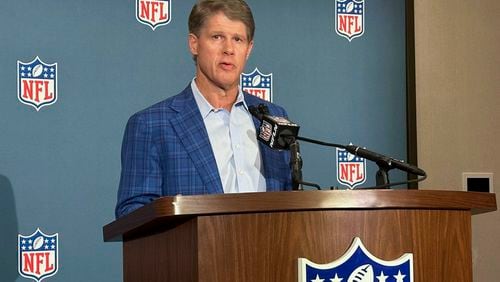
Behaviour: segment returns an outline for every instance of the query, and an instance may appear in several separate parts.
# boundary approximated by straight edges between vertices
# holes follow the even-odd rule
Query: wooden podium
[[[124,281],[208,281],[249,281],[254,282],[297,281],[297,263],[299,256],[317,263],[327,263],[335,260],[344,254],[355,237],[359,237],[370,252],[382,260],[393,260],[405,253],[413,253],[414,281],[472,281],[471,228],[471,215],[497,210],[495,194],[467,192],[415,190],[348,190],[344,191],[303,191],[163,197],[103,227],[105,241],[123,241],[123,255]]]

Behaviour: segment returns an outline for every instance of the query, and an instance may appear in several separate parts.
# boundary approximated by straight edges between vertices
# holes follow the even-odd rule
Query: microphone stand
[[[292,190],[299,191],[303,191],[303,185],[314,187],[319,190],[322,188],[317,184],[303,181],[302,176],[302,169],[303,163],[302,158],[300,153],[300,149],[299,142],[294,137],[290,136],[287,141],[289,145],[290,153],[291,154],[290,159],[290,165],[292,172]]]
[[[378,166],[378,170],[376,173],[376,186],[387,185],[390,183],[388,175],[388,172],[390,169],[386,163],[384,162],[376,162],[376,163]]]
[[[303,164],[302,159],[300,153],[300,149],[298,141],[297,141],[294,137],[289,146],[290,150],[291,157],[290,158],[290,165],[292,172],[292,190],[303,190],[302,179],[302,166]]]

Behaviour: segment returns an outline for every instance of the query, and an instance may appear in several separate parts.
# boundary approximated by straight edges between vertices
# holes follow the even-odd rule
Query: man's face
[[[246,27],[243,22],[230,20],[222,13],[217,13],[209,18],[201,29],[198,36],[189,33],[189,45],[191,53],[197,56],[197,82],[206,87],[215,87],[225,90],[233,90],[238,87],[240,75],[244,69],[245,64],[253,46],[253,41],[249,41]]]

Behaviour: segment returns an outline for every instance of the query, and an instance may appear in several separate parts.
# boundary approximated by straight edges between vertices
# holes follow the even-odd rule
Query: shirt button
[[[236,149],[239,149],[240,147],[239,143],[238,145],[237,143],[235,146]]]
[[[239,174],[242,175],[244,174],[244,171],[243,170],[239,170]]]

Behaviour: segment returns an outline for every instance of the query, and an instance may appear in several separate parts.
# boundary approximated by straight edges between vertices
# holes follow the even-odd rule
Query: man
[[[288,152],[269,149],[256,141],[256,130],[260,123],[249,112],[247,107],[263,103],[267,105],[271,114],[278,116],[287,116],[282,108],[242,92],[239,85],[239,77],[252,50],[255,25],[251,11],[243,0],[201,0],[193,7],[189,19],[189,29],[188,44],[196,64],[196,76],[187,88],[180,93],[133,115],[128,121],[122,146],[122,171],[115,214],[118,218],[162,196],[222,193],[275,191],[286,190],[292,186]]]

